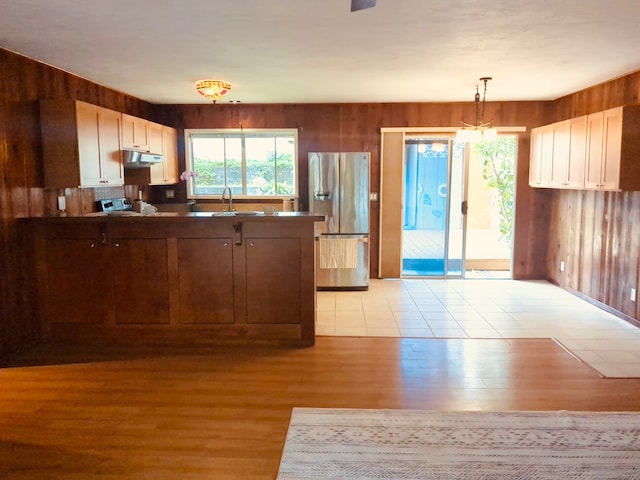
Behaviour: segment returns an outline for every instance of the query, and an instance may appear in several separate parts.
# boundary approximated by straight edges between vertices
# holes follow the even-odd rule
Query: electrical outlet
[[[170,199],[174,199],[175,197],[175,191],[172,189],[167,189],[165,192],[165,198]]]
[[[65,211],[66,209],[66,197],[64,196],[58,196],[57,200],[58,206],[58,210],[61,211]]]
[[[630,296],[630,300],[633,302],[637,301],[636,300],[636,288],[631,288]]]
[[[566,262],[562,261],[560,263],[560,271],[563,272],[565,271],[565,263]]]

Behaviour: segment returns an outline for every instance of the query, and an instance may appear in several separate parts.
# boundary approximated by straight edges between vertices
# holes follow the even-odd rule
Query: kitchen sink
[[[153,212],[155,213],[147,214],[141,214],[144,216],[178,216],[179,214],[175,212]]]
[[[98,216],[121,217],[138,217],[145,216],[149,217],[164,216],[177,216],[176,212],[162,212],[146,213],[131,211],[114,211],[112,212],[99,212],[86,215],[89,216]]]
[[[237,216],[257,216],[264,215],[264,212],[254,211],[235,211],[237,212],[232,212]]]
[[[230,212],[227,211],[223,212],[213,212],[213,216],[257,216],[264,215],[264,213],[263,212],[255,211],[232,211]]]

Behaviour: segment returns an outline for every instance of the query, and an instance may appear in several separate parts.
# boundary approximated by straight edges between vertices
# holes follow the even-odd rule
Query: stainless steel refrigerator
[[[327,220],[316,228],[316,285],[319,290],[367,290],[369,283],[369,180],[370,152],[309,152],[309,212],[324,215]]]

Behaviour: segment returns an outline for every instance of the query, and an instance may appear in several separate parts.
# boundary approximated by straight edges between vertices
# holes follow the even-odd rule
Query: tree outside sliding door
[[[469,209],[467,221],[466,264],[466,277],[477,276],[495,278],[511,278],[511,266],[514,220],[515,178],[515,170],[517,154],[517,135],[500,134],[494,142],[479,142],[471,146],[469,153],[469,180],[468,195]]]

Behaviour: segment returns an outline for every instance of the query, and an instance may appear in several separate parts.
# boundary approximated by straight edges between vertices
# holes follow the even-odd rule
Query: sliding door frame
[[[407,134],[444,135],[450,135],[456,132],[460,127],[385,127],[381,130],[380,167],[380,207],[379,230],[378,278],[402,278],[402,219],[403,212],[405,155],[404,150],[405,138]],[[526,127],[497,127],[499,134],[517,133],[526,132]]]

